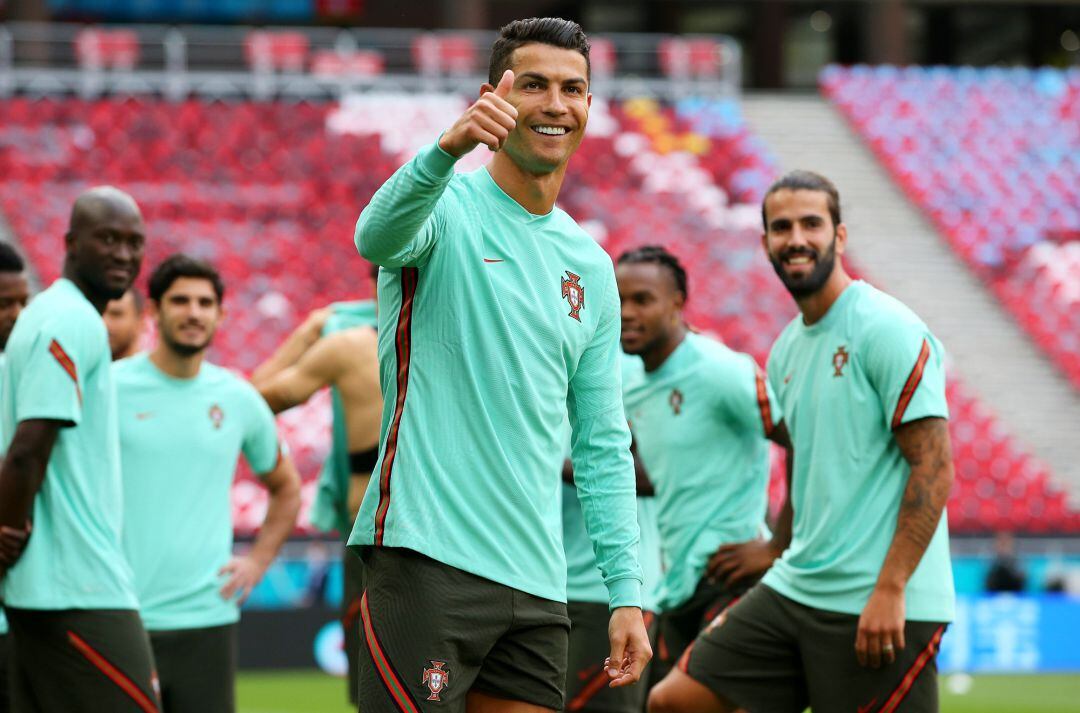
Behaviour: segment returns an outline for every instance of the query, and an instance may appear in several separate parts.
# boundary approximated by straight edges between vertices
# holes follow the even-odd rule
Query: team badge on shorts
[[[834,377],[843,377],[843,369],[848,363],[849,359],[849,355],[845,348],[842,344],[837,350],[833,357],[832,362],[834,369]]]
[[[584,288],[580,283],[580,276],[568,270],[565,273],[567,277],[561,279],[561,296],[567,300],[570,307],[569,316],[580,322],[580,312],[585,306],[585,292]]]
[[[220,429],[222,423],[224,418],[224,413],[220,406],[214,403],[210,408],[208,414],[211,421],[215,429]]]
[[[426,668],[423,673],[423,679],[422,683],[428,687],[430,694],[427,700],[432,701],[441,701],[440,694],[448,685],[449,677],[449,671],[444,669],[446,662],[433,660],[429,660],[433,668]]]

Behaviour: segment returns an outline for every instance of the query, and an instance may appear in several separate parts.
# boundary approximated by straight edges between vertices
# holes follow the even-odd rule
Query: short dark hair
[[[511,68],[511,56],[516,49],[529,43],[540,43],[577,51],[586,59],[586,80],[592,71],[589,57],[590,45],[586,34],[578,23],[560,18],[531,18],[514,21],[502,27],[491,49],[488,82],[495,87],[506,70]]]
[[[617,260],[618,266],[627,263],[633,264],[646,263],[652,263],[660,265],[666,268],[672,273],[677,290],[682,293],[684,300],[688,300],[688,284],[687,273],[677,257],[663,246],[653,245],[647,245],[623,253]]]
[[[24,271],[25,267],[25,263],[23,259],[10,243],[0,241],[0,272],[15,273],[20,273]]]
[[[836,187],[829,179],[818,173],[806,170],[795,170],[784,175],[770,186],[762,200],[761,210],[764,229],[768,231],[765,203],[769,196],[781,190],[801,190],[816,191],[825,193],[827,198],[827,206],[832,219],[834,228],[841,223],[841,214],[839,193]]]
[[[176,280],[183,277],[205,279],[211,282],[219,303],[223,302],[225,288],[222,280],[216,269],[207,262],[193,258],[180,252],[168,257],[158,265],[149,278],[148,287],[149,296],[155,303],[159,303],[164,294]]]

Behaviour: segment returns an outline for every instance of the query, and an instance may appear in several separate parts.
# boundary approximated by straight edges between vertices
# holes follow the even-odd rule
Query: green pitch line
[[[971,679],[969,689],[962,694],[957,692],[965,688],[963,680],[942,677],[941,713],[1076,713],[1080,699],[1080,675],[1045,675],[1041,676],[978,676]],[[239,676],[237,685],[238,713],[350,713],[351,709],[345,702],[345,684],[343,680],[313,671],[284,671],[264,673],[244,673]]]

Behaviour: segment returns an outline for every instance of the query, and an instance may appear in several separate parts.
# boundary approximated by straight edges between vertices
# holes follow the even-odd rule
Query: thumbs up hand
[[[504,73],[498,84],[493,91],[484,92],[479,99],[470,106],[442,136],[439,141],[439,147],[456,158],[463,156],[480,144],[485,144],[492,152],[501,149],[510,132],[515,128],[518,113],[515,107],[506,100],[514,83],[514,72],[508,69]]]

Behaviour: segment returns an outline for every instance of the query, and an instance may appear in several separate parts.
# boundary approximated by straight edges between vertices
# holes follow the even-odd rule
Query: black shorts
[[[163,713],[233,713],[235,709],[235,684],[237,653],[237,624],[214,627],[150,631],[149,636],[160,683],[160,695]]]
[[[649,681],[655,683],[665,677],[688,646],[696,639],[698,635],[716,616],[749,590],[757,579],[742,580],[729,587],[721,581],[710,581],[706,578],[702,578],[692,594],[686,601],[664,612],[660,617],[657,653]]]
[[[9,637],[5,634],[0,636],[0,713],[10,713],[11,707],[11,698],[9,682],[9,655],[8,651],[9,641]]]
[[[854,649],[859,616],[809,608],[759,584],[705,629],[677,665],[683,672],[749,713],[801,713],[808,705],[815,711],[873,711],[883,713],[902,711],[930,713],[938,710],[936,655],[945,624],[908,621],[905,626],[905,649],[898,651],[896,661],[877,669],[860,666]]]
[[[369,549],[365,563],[366,589],[362,605],[363,651],[360,662],[359,704],[364,713],[439,711],[464,713],[467,693],[474,691],[502,699],[515,700],[557,710],[562,708],[570,623],[565,604],[537,597],[449,566],[407,549],[377,547]]]
[[[567,605],[571,625],[566,683],[566,711],[588,713],[642,713],[648,691],[648,668],[643,672],[641,681],[636,685],[614,688],[609,687],[610,679],[603,664],[610,651],[608,629],[610,614],[608,604],[570,601]],[[644,621],[652,641],[657,629],[653,612],[643,612]]]
[[[360,655],[360,616],[361,600],[364,590],[364,562],[353,552],[347,549],[342,554],[343,577],[342,622],[345,652],[348,661],[347,678],[348,686],[347,690],[349,702],[355,705],[357,701],[359,661]]]
[[[159,703],[149,641],[137,612],[132,610],[35,610],[8,607],[7,611],[12,645],[11,682],[13,693],[13,710],[20,713],[159,713]]]

